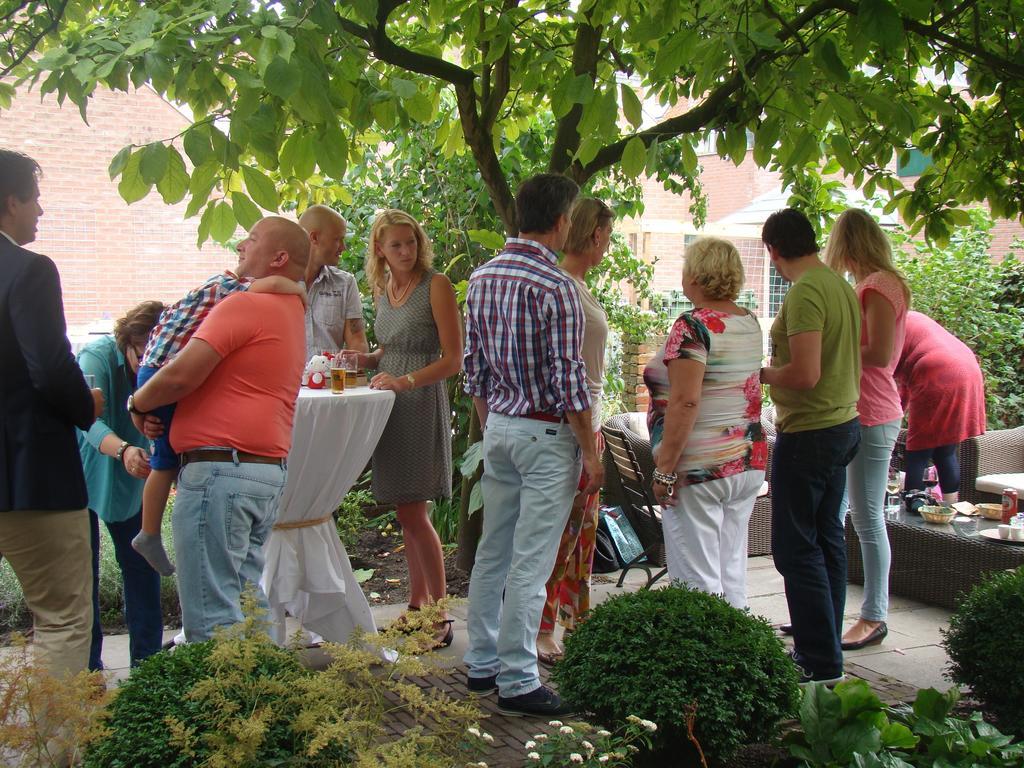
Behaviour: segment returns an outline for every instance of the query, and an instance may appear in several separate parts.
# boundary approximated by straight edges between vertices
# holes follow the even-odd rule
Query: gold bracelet
[[[410,389],[415,389],[416,385],[416,380],[414,376],[410,373],[405,375],[405,379],[407,380],[410,385]]]

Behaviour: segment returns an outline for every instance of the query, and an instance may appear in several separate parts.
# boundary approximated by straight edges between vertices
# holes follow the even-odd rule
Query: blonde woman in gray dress
[[[410,585],[409,607],[412,611],[441,600],[447,593],[442,547],[427,512],[427,500],[451,497],[451,414],[445,381],[462,369],[462,331],[454,289],[447,277],[432,270],[433,248],[420,224],[406,212],[392,209],[380,213],[373,223],[369,239],[366,272],[374,292],[376,309],[374,331],[379,347],[371,353],[359,355],[359,366],[378,370],[369,383],[372,388],[394,390],[397,399],[373,456],[372,491],[379,502],[394,504],[403,533]],[[437,627],[436,640],[439,647],[450,645],[454,634],[448,618]]]

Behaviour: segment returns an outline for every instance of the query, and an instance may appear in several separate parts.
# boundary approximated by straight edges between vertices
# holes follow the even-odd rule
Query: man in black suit
[[[92,626],[91,561],[86,489],[74,427],[88,429],[105,405],[99,389],[89,390],[67,340],[59,274],[52,260],[20,247],[35,240],[37,222],[43,211],[39,204],[38,163],[21,153],[0,149],[0,552],[12,565],[34,618],[34,643],[38,660],[54,674],[76,673],[87,668]]]

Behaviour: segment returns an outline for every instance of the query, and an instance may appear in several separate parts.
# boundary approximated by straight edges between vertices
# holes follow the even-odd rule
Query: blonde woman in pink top
[[[837,220],[826,247],[826,261],[835,271],[852,273],[862,313],[861,357],[862,365],[858,410],[862,427],[861,448],[847,468],[846,504],[842,504],[843,515],[848,507],[860,541],[864,570],[864,598],[859,619],[842,637],[842,650],[853,650],[882,641],[887,634],[888,578],[891,556],[883,514],[884,499],[890,459],[903,416],[899,395],[893,376],[903,345],[910,294],[903,277],[893,265],[888,237],[870,215],[860,209],[847,209]]]

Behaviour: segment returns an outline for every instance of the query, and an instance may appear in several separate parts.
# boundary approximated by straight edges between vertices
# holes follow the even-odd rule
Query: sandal
[[[564,652],[554,652],[550,653],[541,651],[538,651],[537,656],[538,662],[544,666],[551,667],[560,661],[561,661],[564,656]]]
[[[447,625],[447,631],[443,637],[435,642],[433,646],[433,650],[450,647],[452,645],[454,638],[454,619],[445,619],[438,623],[442,625]]]

